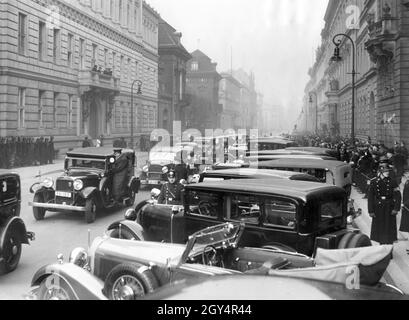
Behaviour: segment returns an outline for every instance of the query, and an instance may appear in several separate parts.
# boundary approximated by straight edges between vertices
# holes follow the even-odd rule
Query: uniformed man
[[[112,168],[113,180],[113,186],[112,191],[114,200],[119,203],[125,192],[125,186],[127,181],[128,165],[128,160],[126,155],[122,152],[122,148],[114,148],[114,154],[116,159],[114,164]]]
[[[368,210],[369,214],[372,219],[371,240],[378,242],[382,245],[387,244],[393,244],[397,239],[397,226],[396,217],[401,208],[401,195],[399,187],[394,179],[393,180],[390,176],[392,169],[390,165],[386,163],[380,163],[378,171],[378,176],[371,181],[368,192]]]
[[[158,203],[160,204],[173,205],[177,205],[181,204],[182,200],[182,192],[184,188],[182,184],[179,182],[177,180],[176,174],[174,170],[170,170],[168,174],[168,182],[166,183],[162,186],[160,195],[158,199]]]

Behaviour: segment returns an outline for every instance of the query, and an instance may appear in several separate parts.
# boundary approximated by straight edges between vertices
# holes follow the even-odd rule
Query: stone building
[[[362,139],[369,138],[392,148],[395,140],[402,140],[409,143],[409,76],[409,0],[376,0],[340,1],[330,0],[325,16],[325,26],[322,32],[322,44],[317,50],[317,60],[309,72],[310,80],[306,87],[303,110],[297,127],[312,132],[316,130],[350,138],[353,117],[355,125],[355,137]],[[354,117],[352,114],[352,43],[345,37],[341,37],[340,54],[342,61],[330,63],[335,47],[333,40],[334,36],[340,33],[346,34],[352,38],[356,48],[356,97]]]
[[[0,121],[0,136],[29,136],[54,135],[56,142],[56,147],[62,149],[78,146],[85,134],[94,139],[103,134],[107,143],[120,136],[130,138],[131,114],[131,83],[137,79],[142,81],[142,94],[135,97],[134,121],[136,134],[148,133],[157,126],[158,90],[157,78],[158,66],[158,25],[159,15],[147,3],[137,0],[1,0],[0,5],[1,22],[0,75],[1,80]]]
[[[197,129],[204,135],[206,129],[220,129],[220,120],[222,112],[222,107],[219,103],[219,84],[221,77],[216,68],[218,63],[213,63],[209,57],[199,50],[197,50],[191,53],[192,59],[188,60],[187,81],[187,93],[189,94],[190,104],[185,111],[187,127],[191,129]]]
[[[175,29],[162,19],[159,20],[159,100],[158,127],[165,129],[169,132],[173,131],[172,121],[181,121],[182,125],[182,130],[185,130],[187,123],[185,115],[185,109],[189,104],[189,100],[186,91],[186,64],[192,57],[182,44],[181,41],[182,34],[175,31]]]
[[[231,73],[221,73],[222,78],[219,85],[219,102],[222,106],[221,123],[221,129],[225,130],[232,129],[236,130],[241,128],[242,121],[241,116],[240,104],[241,98],[241,91],[242,87],[241,83],[232,76]]]

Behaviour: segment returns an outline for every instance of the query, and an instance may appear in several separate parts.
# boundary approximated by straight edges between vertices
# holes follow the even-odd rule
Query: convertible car
[[[306,277],[314,279],[323,279],[339,283],[349,283],[347,278],[353,276],[355,286],[364,285],[374,286],[378,284],[390,261],[393,246],[385,246],[357,249],[341,250],[336,254],[330,250],[321,250],[315,259],[299,254],[278,250],[260,249],[237,246],[244,231],[244,224],[226,223],[202,230],[192,235],[186,245],[116,239],[106,236],[95,239],[88,252],[80,248],[74,249],[70,255],[69,262],[65,264],[60,254],[58,263],[43,267],[33,277],[30,297],[43,300],[74,299],[88,300],[95,299],[134,300],[145,296],[168,284],[191,279],[198,279],[221,275],[242,275],[289,276],[297,278]]]

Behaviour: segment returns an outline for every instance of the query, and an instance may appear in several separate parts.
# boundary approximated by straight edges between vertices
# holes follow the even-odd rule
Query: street
[[[36,240],[32,242],[30,246],[24,245],[22,251],[22,256],[17,270],[9,274],[0,277],[0,300],[15,300],[24,299],[24,295],[29,291],[32,277],[37,270],[47,264],[56,262],[58,254],[62,253],[67,262],[71,250],[77,247],[87,248],[88,242],[88,230],[91,230],[91,241],[96,237],[102,235],[106,229],[112,222],[123,219],[126,207],[117,212],[103,213],[98,214],[95,223],[89,225],[85,222],[83,213],[47,213],[44,221],[36,221],[33,216],[32,212],[32,208],[28,206],[28,202],[32,200],[33,195],[29,193],[29,187],[40,179],[35,177],[41,170],[42,174],[55,171],[63,168],[63,163],[60,159],[56,164],[46,166],[15,169],[14,171],[20,174],[21,180],[22,197],[21,216],[25,223],[28,231],[33,231],[36,235]],[[137,196],[136,201],[137,203],[145,199],[150,195],[149,190],[143,190]],[[50,177],[56,177],[62,173],[54,173],[45,176]],[[143,163],[143,156],[138,158],[138,164]]]

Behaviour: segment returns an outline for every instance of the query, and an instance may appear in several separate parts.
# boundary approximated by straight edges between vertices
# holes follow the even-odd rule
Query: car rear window
[[[342,217],[343,213],[343,201],[341,200],[335,200],[333,201],[328,201],[321,204],[320,208],[320,212],[321,220],[324,220],[323,221],[332,219]]]
[[[10,201],[17,200],[18,196],[19,188],[19,184],[17,179],[10,177],[11,178],[6,178],[0,179],[0,202],[5,203]]]

